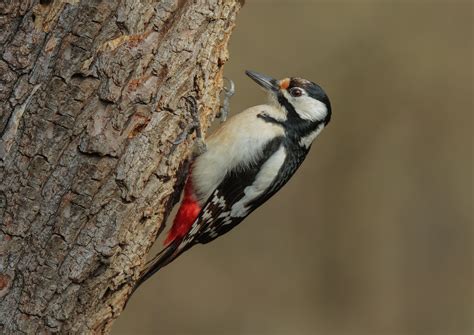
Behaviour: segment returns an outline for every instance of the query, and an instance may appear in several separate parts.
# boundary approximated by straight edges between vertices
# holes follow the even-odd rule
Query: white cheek
[[[303,96],[298,99],[295,99],[295,105],[297,111],[301,111],[300,114],[301,117],[312,121],[320,121],[324,119],[327,115],[327,108],[325,104],[315,99],[311,98],[307,96]]]
[[[322,102],[305,95],[298,97],[292,97],[288,92],[284,91],[283,93],[286,99],[294,106],[295,110],[302,119],[312,121],[322,121],[327,115],[328,111],[326,105]]]

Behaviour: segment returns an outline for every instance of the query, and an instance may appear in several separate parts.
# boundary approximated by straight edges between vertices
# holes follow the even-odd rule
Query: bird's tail
[[[142,284],[154,274],[162,268],[170,263],[181,254],[184,250],[178,248],[182,240],[179,239],[174,241],[167,246],[160,252],[156,255],[149,261],[147,263],[144,269],[141,271],[140,276],[133,289],[132,293]]]

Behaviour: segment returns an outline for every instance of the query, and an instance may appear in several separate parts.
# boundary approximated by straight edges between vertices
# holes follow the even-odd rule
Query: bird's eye
[[[303,91],[299,88],[295,87],[297,88],[294,88],[290,89],[290,94],[294,97],[300,97],[303,93]]]

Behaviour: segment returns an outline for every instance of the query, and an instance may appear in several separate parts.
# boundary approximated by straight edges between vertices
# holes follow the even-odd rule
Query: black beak
[[[272,92],[278,92],[279,90],[279,86],[277,80],[276,80],[272,78],[259,73],[247,70],[246,69],[246,74],[262,87]]]

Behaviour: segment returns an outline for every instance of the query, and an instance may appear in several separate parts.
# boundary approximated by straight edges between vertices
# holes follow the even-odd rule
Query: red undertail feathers
[[[168,233],[167,237],[164,243],[166,245],[168,245],[176,239],[184,237],[191,227],[193,223],[198,216],[201,209],[200,205],[197,201],[195,196],[193,187],[191,177],[188,177],[185,188],[184,192],[184,196],[177,214],[174,220],[171,228]]]

